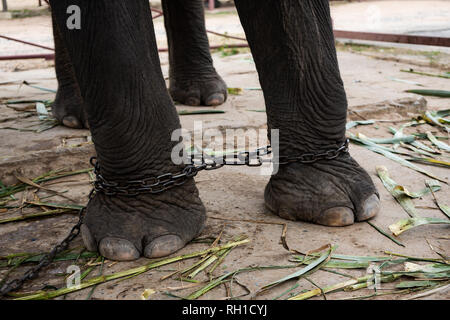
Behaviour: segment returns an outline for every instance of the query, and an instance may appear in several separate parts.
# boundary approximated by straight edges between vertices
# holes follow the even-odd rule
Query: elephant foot
[[[82,98],[69,89],[59,88],[54,102],[52,106],[52,113],[55,118],[66,127],[81,129],[82,128],[89,128],[87,117],[84,110]]]
[[[349,154],[341,154],[338,158],[331,160],[322,160],[312,164],[293,163],[281,166],[277,174],[272,176],[265,190],[265,204],[273,212],[282,218],[290,220],[298,220],[328,226],[345,226],[350,225],[357,221],[365,221],[375,216],[380,211],[380,203],[377,191],[370,177]]]
[[[175,252],[182,248],[202,231],[206,218],[205,209],[199,197],[197,188],[192,180],[179,187],[167,190],[160,194],[141,194],[135,197],[109,196],[99,192],[89,201],[81,231],[85,246],[90,251],[97,251],[107,259],[119,261],[126,261],[138,259],[142,255],[148,258],[156,258],[166,256]]]
[[[223,79],[214,70],[209,72],[200,74],[195,74],[171,77],[169,91],[173,100],[186,105],[195,106],[203,105],[206,106],[216,106],[225,102],[227,98],[227,86]]]

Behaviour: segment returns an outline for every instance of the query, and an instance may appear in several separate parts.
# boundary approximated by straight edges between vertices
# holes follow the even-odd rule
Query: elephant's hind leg
[[[154,177],[169,173],[178,173],[184,169],[185,165],[175,165],[171,160],[172,149],[179,141],[170,141],[173,131],[180,128],[179,118],[165,86],[160,67],[148,1],[144,0],[122,1],[114,0],[77,1],[73,0],[50,0],[62,37],[70,55],[83,99],[100,169],[100,173],[109,184],[123,186],[135,181],[134,186],[143,179],[148,179],[147,187],[155,182]],[[82,227],[82,234],[85,245],[91,251],[99,251],[104,257],[114,260],[132,260],[144,255],[149,258],[165,256],[178,250],[200,233],[206,220],[205,210],[192,177],[183,184],[158,194],[140,193],[134,197],[111,192],[96,192],[88,204]],[[82,17],[81,29],[70,30],[66,28],[67,6],[79,5]]]
[[[55,50],[55,70],[58,83],[58,88],[55,100],[52,106],[52,112],[54,117],[67,127],[78,128],[88,127],[87,118],[83,105],[83,101],[75,74],[68,51],[66,49],[57,24],[56,23],[54,14],[52,11],[52,20]]]
[[[345,142],[345,129],[347,110],[347,100],[340,74],[335,49],[328,0],[277,0],[255,1],[236,0],[236,5],[254,57],[266,103],[269,129],[279,129],[279,156],[296,156],[303,153],[311,153],[316,154],[339,148]],[[265,190],[265,202],[270,209],[283,218],[306,221],[331,226],[342,226],[369,219],[378,213],[380,207],[377,192],[371,178],[348,153],[341,153],[337,158],[330,160],[322,160],[308,164],[296,162],[281,166],[276,174],[272,176]]]
[[[203,0],[163,0],[164,17],[169,47],[169,54],[170,70],[169,68],[170,87],[169,91],[173,99],[184,104],[196,106],[199,105],[220,105],[227,99],[227,88],[225,83],[215,70],[211,56],[205,28]]]

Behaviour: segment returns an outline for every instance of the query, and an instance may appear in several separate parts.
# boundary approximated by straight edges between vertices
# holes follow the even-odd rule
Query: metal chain
[[[168,173],[153,177],[119,183],[109,181],[102,176],[100,172],[100,166],[95,157],[91,158],[91,163],[94,167],[94,172],[96,175],[96,180],[94,183],[94,188],[95,192],[100,192],[110,196],[120,196],[133,197],[143,193],[159,194],[169,189],[183,184],[203,170],[215,170],[227,165],[245,165],[251,167],[261,166],[264,162],[273,162],[273,159],[265,159],[263,157],[272,153],[272,147],[269,145],[264,147],[259,148],[252,152],[248,151],[244,151],[232,154],[225,154],[219,157],[217,156],[206,155],[202,153],[192,154],[190,157],[191,164],[186,165],[182,171],[177,173]],[[285,156],[279,157],[278,164],[283,165],[295,162],[306,164],[310,164],[322,160],[331,160],[348,151],[348,138],[339,148],[330,150],[320,153],[305,153],[293,156]]]
[[[30,269],[25,272],[23,276],[17,279],[12,280],[5,284],[0,288],[0,298],[11,292],[16,291],[21,288],[26,281],[36,278],[41,270],[52,262],[57,255],[67,249],[70,243],[73,239],[77,237],[80,232],[80,228],[83,222],[84,212],[85,214],[85,207],[79,211],[79,219],[77,223],[73,226],[68,236],[57,245],[47,254],[42,257],[37,265]],[[89,196],[90,200],[92,197],[92,191]]]
[[[305,153],[295,156],[287,156],[279,157],[280,161],[278,163],[282,165],[294,162],[299,162],[305,164],[310,164],[316,162],[320,160],[331,160],[336,158],[342,153],[348,152],[349,139],[346,139],[342,146],[336,149],[332,149],[321,153]]]
[[[90,161],[94,167],[94,171],[96,178],[93,189],[89,195],[89,201],[97,191],[113,197],[117,195],[131,197],[144,193],[159,194],[166,190],[183,184],[203,170],[215,170],[227,165],[245,165],[251,167],[261,166],[264,162],[273,162],[272,159],[265,159],[263,157],[272,153],[272,147],[269,145],[257,149],[253,152],[245,151],[229,155],[225,154],[221,157],[206,155],[206,158],[203,153],[190,155],[191,164],[187,165],[182,171],[174,174],[168,173],[153,177],[130,181],[122,184],[106,180],[100,173],[100,167],[94,156]],[[67,249],[71,241],[78,236],[86,208],[82,208],[79,213],[79,219],[66,238],[60,243],[54,247],[50,253],[44,255],[36,266],[26,271],[24,275],[7,283],[0,288],[0,298],[10,292],[19,290],[26,281],[36,278],[41,270],[50,264],[58,254]],[[320,153],[305,153],[294,156],[280,156],[278,164],[282,165],[294,162],[309,164],[322,160],[329,160],[334,159],[344,152],[348,152],[348,138],[341,147]]]

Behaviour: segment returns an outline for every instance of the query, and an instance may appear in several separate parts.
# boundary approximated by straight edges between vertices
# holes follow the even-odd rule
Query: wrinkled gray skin
[[[59,86],[53,114],[68,127],[90,127],[103,175],[107,180],[121,182],[181,170],[183,166],[174,165],[169,158],[175,143],[170,140],[172,131],[181,127],[172,99],[191,105],[217,105],[226,101],[226,85],[213,67],[205,31],[202,0],[163,0],[165,22],[168,35],[170,64],[170,89],[168,93],[162,75],[148,2],[144,0],[118,0],[50,1],[53,10],[56,53],[56,68]],[[336,58],[328,0],[235,0],[257,68],[267,107],[268,128],[280,130],[280,156],[293,155],[305,152],[319,152],[340,146],[345,140],[347,101]],[[165,256],[178,250],[201,232],[205,222],[205,209],[199,197],[196,184],[192,181],[158,195],[142,194],[134,198],[98,194],[89,202],[82,232],[86,247],[112,260],[133,260],[143,255],[149,258]],[[280,217],[330,226],[344,226],[373,217],[379,210],[379,201],[376,189],[367,173],[346,153],[337,158],[308,165],[297,163],[281,166],[278,173],[271,178],[265,190],[265,202],[268,208]],[[75,3],[82,9],[82,30],[67,30],[67,7]]]

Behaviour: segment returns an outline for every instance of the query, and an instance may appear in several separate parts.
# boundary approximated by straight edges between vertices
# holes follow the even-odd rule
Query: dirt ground
[[[287,223],[287,242],[291,249],[306,252],[330,243],[338,246],[336,252],[340,254],[371,256],[385,255],[386,251],[417,257],[440,258],[431,247],[446,256],[450,256],[449,227],[440,225],[422,226],[403,233],[397,238],[405,247],[400,246],[379,233],[367,223],[359,223],[343,228],[329,228],[301,222],[285,221],[273,215],[264,207],[263,192],[269,176],[261,175],[258,169],[243,167],[225,167],[219,170],[201,173],[195,178],[208,215],[207,225],[200,238],[215,238],[222,232],[222,244],[243,233],[250,239],[249,243],[233,249],[213,275],[218,276],[231,271],[252,266],[290,265],[291,254],[280,243],[281,223]],[[404,91],[410,89],[425,89],[448,90],[450,80],[407,73],[399,71],[412,69],[422,72],[437,74],[450,70],[450,55],[444,51],[419,51],[415,48],[390,48],[387,44],[380,47],[351,44],[342,41],[337,45],[339,62],[349,102],[349,120],[379,119],[376,125],[359,126],[350,130],[353,134],[360,133],[372,138],[390,138],[389,127],[399,128],[405,121],[418,116],[425,107],[423,97]],[[19,84],[24,80],[39,87],[56,89],[57,85],[52,61],[36,60],[0,61],[0,179],[6,186],[18,182],[14,174],[32,178],[55,169],[75,170],[89,168],[88,158],[95,154],[88,130],[76,130],[58,126],[38,133],[24,130],[40,126],[36,112],[26,111],[28,104],[18,105],[13,109],[4,103],[9,100],[28,99],[52,100],[55,94]],[[225,111],[219,114],[185,115],[180,117],[183,128],[193,131],[194,121],[201,120],[204,129],[266,129],[263,98],[254,64],[249,50],[224,50],[213,51],[214,65],[229,86],[244,89],[241,95],[231,95],[225,104],[213,109]],[[22,252],[46,252],[65,237],[77,218],[75,214],[63,214],[52,217],[0,224],[0,257]],[[376,166],[385,166],[395,181],[413,191],[423,189],[426,176],[403,166],[363,147],[351,143],[349,152],[370,174],[380,193],[382,207],[380,213],[372,222],[389,234],[389,225],[408,216],[383,185],[375,170]],[[105,283],[97,286],[90,299],[139,299],[144,289],[155,289],[151,299],[175,299],[166,294],[167,290],[178,296],[185,296],[200,287],[174,290],[174,287],[189,286],[186,282],[170,279],[160,281],[160,277],[190,265],[194,261],[184,261],[149,271],[133,278]],[[0,20],[1,33],[53,47],[49,16],[44,15],[24,19]],[[291,273],[299,268],[284,270],[263,270],[238,274],[232,291],[235,296],[247,293],[244,288],[254,292],[264,285]],[[50,188],[61,191],[79,204],[85,204],[91,187],[89,174],[83,174],[58,180],[56,184],[45,184]],[[23,290],[27,292],[54,287],[63,287],[65,270],[71,261],[52,263],[39,278],[26,284]],[[207,13],[207,27],[215,31],[244,36],[233,8],[225,8],[212,13]],[[417,164],[443,180],[441,189],[435,196],[441,201],[450,205],[449,169]],[[429,194],[414,201],[420,216],[445,218],[435,205]],[[320,270],[307,278],[321,287],[348,280],[345,276]],[[150,260],[142,258],[136,261],[116,263],[109,261],[104,264],[103,275],[147,264]],[[44,52],[38,49],[0,40],[0,53],[7,54]],[[327,294],[327,299],[344,299],[372,294],[373,290],[363,289],[353,292],[340,292]],[[441,110],[449,108],[449,99],[426,97],[426,109]],[[292,281],[261,294],[258,299],[273,299],[296,283]],[[223,299],[231,293],[222,285],[204,295],[199,299]],[[166,46],[163,20],[155,20],[155,30],[160,48]],[[438,128],[425,125],[405,129],[405,133],[432,131],[436,135],[445,135]],[[205,249],[210,245],[203,243],[191,243],[173,256]],[[85,289],[57,299],[86,299],[91,289]],[[29,212],[12,209],[0,212],[0,220]],[[295,292],[317,288],[310,282],[302,277]],[[448,289],[421,299],[449,299],[450,293]],[[166,53],[160,53],[163,75],[168,76],[168,58]],[[31,187],[27,192],[15,195],[19,201],[34,199]],[[366,270],[342,270],[352,277],[365,276]],[[403,299],[413,297],[413,293],[408,295],[391,295],[372,298]],[[215,36],[210,36],[211,44],[235,43]],[[176,105],[178,111],[193,111],[201,108]],[[9,276],[13,278],[26,271],[27,266],[13,271]],[[67,203],[67,198],[55,196],[47,201]],[[41,199],[53,194],[43,189],[36,193]],[[83,246],[79,236],[70,247]],[[209,278],[201,273],[196,279],[204,281]],[[383,290],[393,289],[393,284],[384,284]],[[6,275],[7,270],[0,268],[0,279]],[[337,12],[347,5],[340,5],[332,11]],[[447,1],[432,1],[438,3],[448,5]],[[93,276],[99,273],[98,268],[93,271]],[[248,299],[252,296],[247,294],[241,299]],[[320,296],[312,299],[324,299]]]

